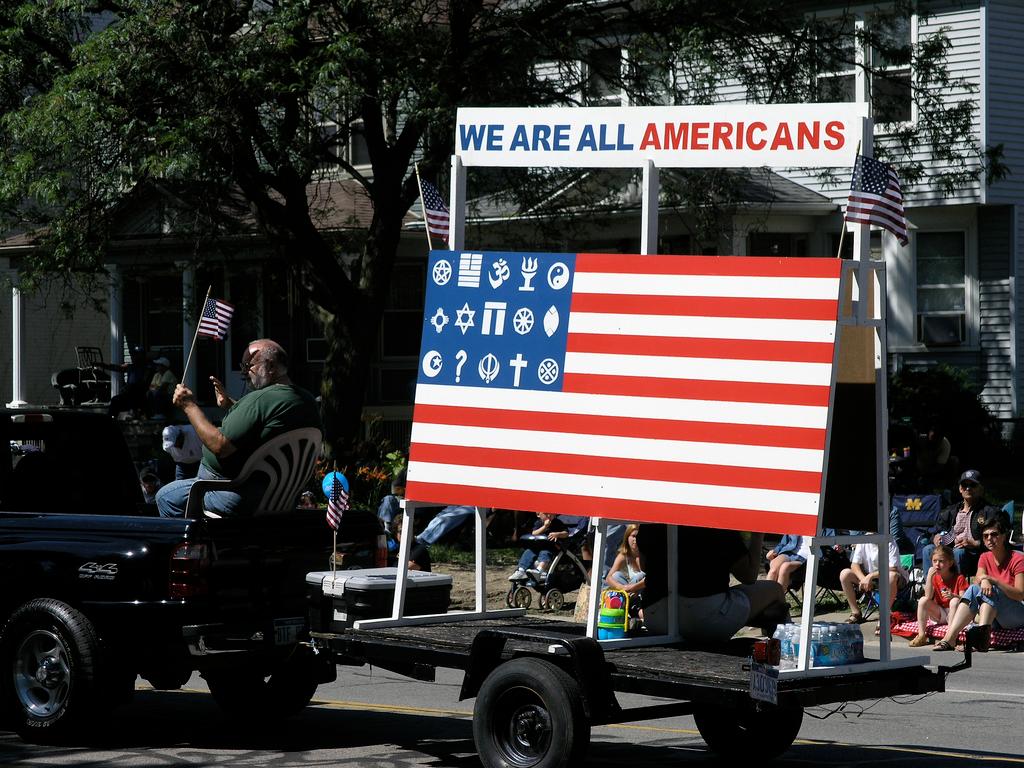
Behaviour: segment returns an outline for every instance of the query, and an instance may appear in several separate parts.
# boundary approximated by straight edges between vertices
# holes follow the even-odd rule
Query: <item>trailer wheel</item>
[[[547,609],[554,611],[560,611],[564,606],[565,602],[563,593],[557,589],[551,589],[547,594]]]
[[[260,667],[249,667],[207,671],[203,673],[214,699],[224,712],[230,716],[239,719],[271,721],[285,718],[298,712],[307,706],[315,694],[318,684],[312,651],[299,645],[291,655],[277,664],[268,676]]]
[[[518,586],[512,595],[512,607],[527,609],[532,605],[532,593],[530,589],[524,586]]]
[[[562,669],[544,660],[532,658],[519,658],[500,664],[483,682],[474,707],[473,729],[474,739],[483,768],[557,768],[575,765],[581,761],[589,744],[590,726],[585,715],[581,690],[578,682]]]
[[[60,601],[52,599],[35,599],[14,611],[0,638],[0,659],[8,668],[0,677],[0,694],[4,708],[12,713],[15,730],[27,741],[55,741],[67,736],[101,712],[104,698],[98,669],[100,660],[100,640],[92,623],[80,612]]]
[[[797,737],[802,721],[804,710],[802,706],[774,707],[757,708],[751,700],[737,706],[703,704],[693,713],[698,730],[709,748],[720,756],[731,759],[773,759],[787,750]]]

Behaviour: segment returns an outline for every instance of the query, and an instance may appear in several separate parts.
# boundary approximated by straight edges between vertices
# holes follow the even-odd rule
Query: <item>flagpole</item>
[[[841,234],[837,252],[837,258],[841,258],[842,248],[847,227],[846,226],[847,221],[845,213],[843,219],[843,223],[841,229]],[[855,167],[856,165],[856,159],[860,154],[861,142],[859,139],[855,153]]]
[[[338,529],[332,525],[333,537],[331,561],[332,575],[332,588],[336,581],[336,573],[337,537]],[[332,497],[336,489],[337,479],[336,473],[337,471],[336,458],[333,463],[332,480]],[[330,498],[328,501],[328,515],[330,512]]]
[[[418,163],[414,163],[414,168],[417,180],[417,183],[420,194],[421,206],[423,213],[425,227],[425,231],[428,241],[428,250],[433,250],[429,222],[423,194],[420,175],[418,169]]]
[[[196,328],[191,347],[181,377],[183,383],[186,379],[187,373],[197,340],[203,312],[209,299],[212,289],[212,283],[208,288],[207,293],[202,305],[199,322],[196,323]]]

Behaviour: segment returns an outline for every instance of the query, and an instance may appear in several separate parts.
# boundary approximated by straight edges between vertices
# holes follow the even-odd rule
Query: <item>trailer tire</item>
[[[542,659],[519,658],[501,664],[483,681],[474,708],[473,729],[474,739],[483,768],[558,768],[580,764],[589,744],[590,725],[586,717],[581,689],[577,681],[561,668]]]
[[[205,671],[203,675],[214,699],[224,712],[231,717],[239,719],[265,721],[275,721],[291,716],[307,706],[315,694],[318,684],[312,651],[303,646],[297,646],[293,653],[281,661],[267,675],[260,667],[248,667]]]
[[[105,699],[100,670],[100,640],[94,625],[79,611],[56,599],[35,599],[18,608],[11,616],[0,637],[0,660],[7,669],[0,674],[0,699],[4,709],[11,714],[14,728],[24,740],[34,742],[55,742],[74,733],[102,712]]]
[[[758,709],[751,700],[737,706],[727,705],[703,704],[693,712],[698,730],[709,748],[721,757],[737,760],[754,759],[765,760],[774,758],[786,751],[792,744],[799,733],[804,711],[803,706],[769,707]]]

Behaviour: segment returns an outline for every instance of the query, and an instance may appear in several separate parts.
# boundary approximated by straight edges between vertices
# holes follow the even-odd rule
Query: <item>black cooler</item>
[[[310,629],[315,632],[340,632],[360,620],[392,616],[397,569],[393,567],[357,570],[309,572],[306,577],[309,609]],[[404,616],[410,616],[446,613],[449,609],[452,580],[451,575],[419,571],[408,571]]]

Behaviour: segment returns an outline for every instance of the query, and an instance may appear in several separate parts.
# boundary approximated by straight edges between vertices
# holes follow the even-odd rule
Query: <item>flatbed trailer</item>
[[[680,643],[652,646],[619,646],[603,644],[586,635],[585,626],[560,620],[526,616],[394,626],[370,626],[312,635],[313,646],[341,666],[377,666],[421,681],[434,681],[437,667],[463,671],[460,700],[476,697],[473,722],[474,738],[483,766],[536,767],[577,763],[588,746],[591,726],[692,714],[707,745],[722,757],[769,759],[786,750],[797,736],[805,708],[855,700],[943,692],[947,674],[970,666],[970,650],[957,666],[932,668],[915,663],[879,667],[870,663],[779,674],[775,703],[752,698],[752,651],[757,638],[737,638],[713,648]],[[675,700],[664,704],[623,709],[616,698],[619,693],[639,694]]]

